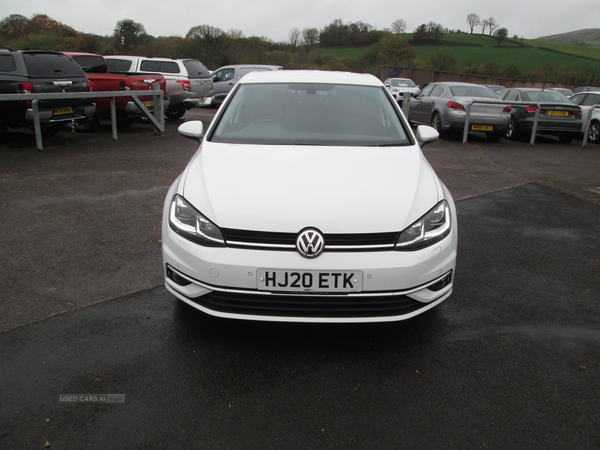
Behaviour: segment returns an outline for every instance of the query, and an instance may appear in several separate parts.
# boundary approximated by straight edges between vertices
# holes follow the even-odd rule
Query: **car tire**
[[[441,137],[442,133],[442,124],[440,115],[437,112],[433,114],[431,121],[431,125],[440,135]]]
[[[486,135],[487,140],[490,142],[497,142],[501,139],[502,135],[502,133],[500,132],[487,132]]]
[[[573,141],[574,139],[574,138],[573,134],[569,133],[563,133],[559,135],[559,141],[563,143],[569,143]]]
[[[595,120],[591,122],[590,127],[588,134],[588,142],[595,143],[599,143],[600,141],[600,122]]]
[[[165,116],[169,119],[179,119],[184,116],[187,110],[185,108],[181,107],[182,108],[174,109],[169,109],[165,111]]]
[[[515,139],[516,135],[515,123],[513,119],[511,119],[509,126],[505,133],[506,138],[511,140]]]

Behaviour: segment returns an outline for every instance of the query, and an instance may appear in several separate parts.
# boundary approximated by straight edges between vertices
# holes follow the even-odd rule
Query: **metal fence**
[[[0,95],[0,101],[15,101],[32,100],[33,122],[36,140],[36,146],[38,150],[43,151],[41,127],[39,115],[39,101],[53,99],[94,98],[110,98],[111,121],[112,131],[112,138],[117,141],[117,132],[116,97],[130,97],[132,100],[153,125],[157,134],[164,132],[164,104],[163,97],[164,91],[157,88],[159,85],[155,84],[152,91],[118,91],[96,92],[66,93],[13,94],[4,94]],[[144,104],[138,97],[152,95],[154,102],[153,112],[149,111]]]

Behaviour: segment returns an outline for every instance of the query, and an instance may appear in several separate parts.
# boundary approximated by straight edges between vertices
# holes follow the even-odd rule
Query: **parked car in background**
[[[583,122],[581,108],[576,106],[560,92],[535,88],[513,88],[498,93],[503,100],[529,102],[540,104],[540,116],[537,128],[537,133],[557,136],[561,142],[571,142],[577,134],[581,132]],[[506,131],[506,137],[512,139],[521,134],[531,134],[537,109],[535,105],[529,106],[513,106],[509,130]]]
[[[583,86],[573,89],[574,94],[575,93],[592,91],[600,91],[600,87],[592,86]]]
[[[392,95],[397,102],[402,106],[403,102],[404,93],[408,93],[412,95],[420,92],[420,87],[410,79],[404,78],[389,78],[384,81],[384,85]]]
[[[201,121],[187,121],[179,127],[181,135],[200,141],[199,149],[168,191],[164,206],[162,232],[163,269],[167,289],[182,301],[211,315],[229,318],[289,322],[383,322],[407,319],[431,309],[450,296],[453,287],[457,248],[457,216],[452,196],[425,159],[419,145],[437,139],[438,133],[429,126],[418,127],[415,137],[403,114],[377,78],[364,74],[321,71],[271,71],[249,73],[238,82],[205,133]]]
[[[592,112],[592,116],[588,133],[588,142],[600,143],[600,89],[597,91],[591,91],[576,93],[568,99],[582,108],[582,117],[584,126],[587,122],[589,113],[592,106],[598,106]]]
[[[559,92],[566,96],[567,98],[573,95],[574,93],[575,92],[571,90],[566,88],[560,88],[556,87],[558,88],[547,88],[544,90],[550,91],[554,91]]]
[[[89,92],[89,84],[86,75],[77,63],[63,53],[47,50],[17,50],[5,47],[0,47],[0,94],[37,93],[60,93],[65,92],[84,93]],[[95,106],[89,98],[71,98],[63,99],[40,100],[38,103],[40,124],[44,134],[55,134],[66,124],[73,124],[77,122],[91,120],[95,111]],[[0,130],[8,128],[33,127],[33,121],[32,100],[27,101],[0,101]]]
[[[100,55],[91,53],[73,52],[62,52],[74,60],[81,67],[88,77],[91,92],[120,91],[151,91],[155,83],[164,93],[164,108],[168,108],[170,103],[166,93],[166,80],[161,74],[110,74],[105,59]],[[117,118],[120,125],[129,125],[142,116],[142,110],[128,97],[115,97],[115,103]],[[94,128],[101,120],[110,120],[111,115],[110,98],[91,98],[96,105],[96,112],[93,119],[83,126],[78,128],[78,131],[88,131]],[[138,97],[149,111],[153,111],[154,105],[154,99],[152,95]]]
[[[497,94],[499,92],[505,89],[505,87],[501,85],[483,85],[485,86],[492,90],[493,92]]]
[[[511,107],[501,103],[499,97],[491,90],[484,86],[476,84],[456,82],[438,82],[427,85],[422,91],[411,98],[409,105],[409,119],[412,124],[424,124],[433,126],[438,132],[459,131],[464,129],[466,114],[465,106],[472,104],[477,100],[490,101],[497,101],[497,104],[474,104],[471,108],[471,113],[469,121],[469,131],[478,132],[485,132],[489,141],[498,141],[509,127],[511,116]]]
[[[283,70],[283,66],[271,65],[259,65],[246,64],[242,65],[230,65],[221,67],[212,73],[213,89],[208,93],[208,97],[205,103],[207,105],[218,105],[222,103],[228,94],[242,77],[249,73],[257,71],[270,71]]]
[[[167,95],[170,99],[170,104],[165,114],[169,119],[177,119],[182,117],[187,110],[206,102],[207,95],[212,89],[213,84],[211,76],[208,70],[200,61],[193,59],[179,59],[175,58],[111,55],[105,57],[110,73],[119,73],[123,74],[136,73],[158,73],[165,77],[167,84]]]

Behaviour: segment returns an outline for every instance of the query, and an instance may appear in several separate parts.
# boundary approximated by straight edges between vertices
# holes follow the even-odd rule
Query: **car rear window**
[[[147,60],[143,60],[140,66],[140,70],[147,72],[156,72],[171,73],[176,74],[180,73],[179,65],[175,62],[163,61]]]
[[[107,73],[108,69],[105,61],[103,57],[97,56],[81,55],[79,56],[73,56],[72,58],[86,73],[99,74],[103,73]]]
[[[108,66],[109,72],[118,73],[129,72],[132,65],[132,62],[128,60],[112,59],[106,59]]]
[[[16,70],[16,63],[14,57],[11,55],[4,55],[0,54],[0,72],[15,72]]]
[[[240,85],[233,95],[209,140],[214,142],[250,144],[354,146],[399,146],[412,145],[412,140],[384,88],[357,85],[305,83],[266,83]]]
[[[497,99],[498,97],[491,90],[486,87],[472,86],[451,86],[450,89],[453,96],[458,97],[481,97],[486,98]]]
[[[55,53],[23,53],[23,57],[29,73],[30,77],[35,78],[46,78],[85,77],[85,74],[79,65],[66,55]]]
[[[209,78],[211,77],[210,73],[206,67],[199,61],[195,60],[184,60],[183,63],[187,70],[190,78]]]

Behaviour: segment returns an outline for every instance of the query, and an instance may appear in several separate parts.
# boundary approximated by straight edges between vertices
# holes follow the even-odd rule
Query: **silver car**
[[[474,104],[471,108],[471,113],[469,121],[469,131],[480,132],[485,132],[489,141],[498,141],[509,126],[511,118],[511,106],[502,103],[497,95],[487,87],[475,84],[456,82],[438,82],[429,84],[418,94],[412,97],[409,104],[409,119],[412,124],[421,124],[430,125],[442,134],[453,130],[461,132],[464,128],[466,113],[466,106],[479,100],[488,101],[497,101],[499,104]]]

